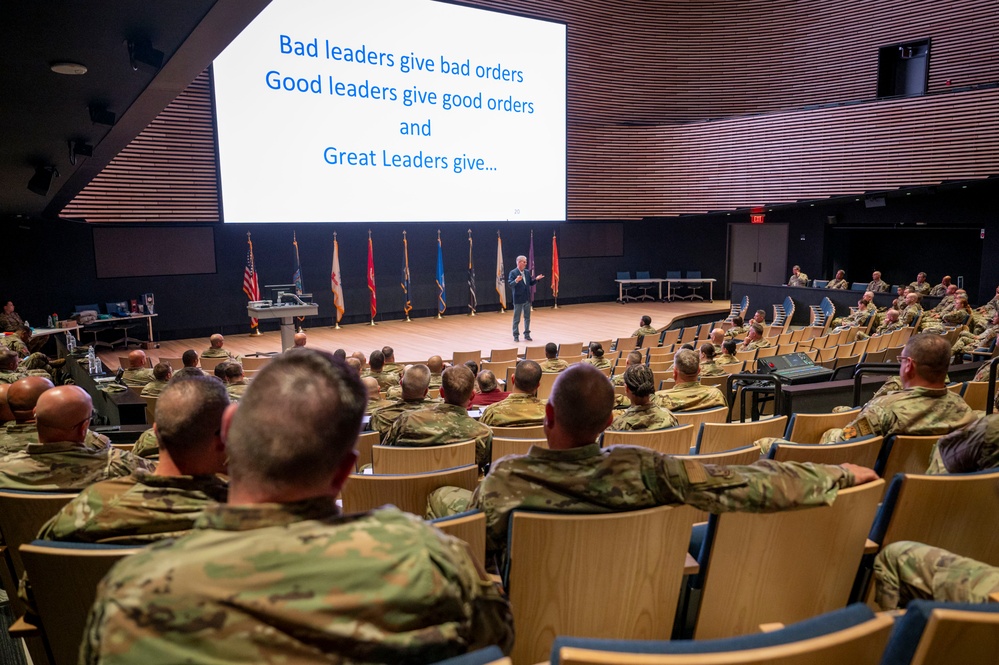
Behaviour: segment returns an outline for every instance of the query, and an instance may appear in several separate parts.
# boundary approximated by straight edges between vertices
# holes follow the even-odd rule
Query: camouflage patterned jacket
[[[35,422],[17,424],[14,420],[6,423],[4,429],[0,431],[0,456],[25,450],[28,444],[38,442],[37,429]],[[109,439],[104,435],[88,430],[85,438],[84,445],[89,448],[97,450],[107,447],[110,443]]]
[[[24,451],[10,454],[0,458],[0,489],[43,491],[81,490],[97,482],[111,478],[129,475],[137,469],[152,471],[154,465],[150,462],[137,457],[128,452],[109,447],[96,450],[75,442],[56,442],[52,443],[29,443]]]
[[[724,353],[716,356],[716,360],[715,361],[716,365],[720,365],[742,363],[743,361],[738,358],[734,355],[731,355]]]
[[[28,373],[15,370],[15,371],[8,372],[6,371],[0,372],[0,383],[10,384],[29,375],[27,374]]]
[[[848,281],[844,279],[832,279],[827,283],[826,288],[831,289],[841,289],[843,290],[848,289],[849,285]]]
[[[596,358],[598,357],[584,358],[583,361],[592,365],[598,369],[602,369],[611,368],[612,366],[609,360],[604,357]]]
[[[746,351],[755,349],[771,347],[772,343],[765,337],[761,337],[751,342],[747,338],[742,344],[737,347],[737,351]]]
[[[512,617],[508,603],[470,556],[467,546],[393,507],[341,517],[332,498],[318,498],[290,504],[211,505],[197,521],[193,532],[177,540],[156,544],[116,565],[100,584],[81,648],[80,663],[164,665],[183,662],[312,663],[430,663],[494,644],[509,652],[513,639]]]
[[[123,371],[122,380],[125,385],[131,387],[142,388],[154,380],[152,369],[142,368],[130,368]]]
[[[361,374],[363,378],[369,376],[376,379],[380,389],[382,392],[386,392],[390,388],[400,384],[400,377],[396,374],[384,371],[375,372],[369,370]]]
[[[658,391],[653,396],[654,403],[671,411],[687,411],[705,409],[728,405],[724,395],[716,386],[705,386],[696,381],[692,382],[681,383],[668,390]]]
[[[716,361],[705,361],[700,363],[700,375],[708,377],[719,376],[724,376],[728,374],[724,369],[721,369]]]
[[[614,419],[608,429],[616,431],[627,431],[640,430],[649,431],[666,429],[677,426],[678,422],[671,412],[653,404],[636,406],[632,405]]]
[[[961,397],[944,388],[934,389],[920,386],[889,393],[873,399],[865,405],[856,419],[843,428],[835,428],[828,430],[822,435],[820,443],[830,443],[872,434],[886,436],[893,434],[924,435],[942,435],[969,424],[978,418],[978,414],[969,408]]]
[[[900,316],[900,322],[905,326],[912,325],[913,323],[923,311],[922,307],[916,303],[905,307]]]
[[[469,417],[464,407],[444,403],[438,403],[427,407],[400,414],[383,437],[382,446],[422,447],[442,445],[475,439],[476,444],[476,462],[481,470],[485,471],[491,460],[492,436],[491,429]]]
[[[369,426],[371,430],[377,431],[381,433],[383,437],[393,423],[402,413],[419,409],[429,406],[434,403],[428,398],[421,398],[416,400],[404,400],[394,401],[383,407],[374,410],[371,414]]]
[[[153,428],[149,428],[142,433],[132,449],[132,453],[137,456],[145,458],[153,457],[159,455],[158,440]]]
[[[887,292],[891,286],[883,280],[876,280],[868,283],[866,290],[876,293],[883,292]]]
[[[29,354],[29,350],[20,337],[16,335],[0,335],[0,345],[4,346],[17,354],[19,358],[26,358]]]
[[[239,359],[237,355],[224,348],[218,348],[210,347],[201,352],[201,358],[213,359],[218,358],[230,359],[234,360]]]
[[[567,361],[557,358],[547,359],[540,363],[541,371],[547,373],[558,373],[566,369],[569,365]]]
[[[725,333],[725,339],[738,339],[742,338],[747,334],[748,330],[748,326],[744,325],[743,326],[733,327],[728,329]]]
[[[910,600],[921,599],[951,602],[983,604],[989,602],[989,595],[999,591],[999,568],[934,547],[910,541],[898,541],[887,546],[879,553],[874,562],[875,600],[882,609],[889,610],[905,607]]]
[[[601,449],[597,443],[562,451],[533,446],[526,455],[509,456],[497,462],[474,493],[469,508],[482,508],[487,520],[487,550],[501,553],[506,546],[510,513],[519,508],[543,511],[574,513],[603,513],[646,508],[663,505],[687,504],[714,513],[733,511],[769,512],[804,506],[832,504],[839,489],[853,486],[854,476],[840,466],[782,463],[765,460],[749,466],[726,467],[679,459],[637,446],[612,446]]]
[[[159,396],[167,386],[167,382],[154,379],[148,383],[142,388],[141,395],[143,397],[159,397]]]
[[[651,326],[643,326],[637,329],[632,333],[631,337],[641,337],[653,335],[657,335],[658,331],[650,325]]]
[[[920,283],[914,281],[908,285],[909,289],[923,296],[929,295],[932,287],[928,282],[924,282]]]
[[[240,381],[226,385],[226,391],[231,400],[238,402],[242,397],[249,386],[249,384],[245,379]]]
[[[941,437],[934,446],[927,474],[968,473],[999,468],[999,415],[993,414],[979,419],[967,426]]]
[[[183,535],[193,527],[194,521],[210,502],[226,502],[229,484],[215,476],[186,476],[170,477],[156,476],[140,470],[131,475],[99,482],[85,489],[42,527],[38,535],[39,539],[63,541],[141,545],[154,541]]]
[[[511,393],[508,397],[487,407],[483,412],[480,418],[481,423],[491,426],[530,426],[542,424],[545,410],[544,404],[535,396],[522,393]]]

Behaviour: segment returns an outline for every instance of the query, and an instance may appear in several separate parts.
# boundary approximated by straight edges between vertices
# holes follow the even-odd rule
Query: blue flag
[[[438,310],[439,314],[443,314],[446,309],[446,296],[445,285],[444,268],[440,233],[438,230],[438,244],[437,263],[436,280],[439,292],[438,299]]]

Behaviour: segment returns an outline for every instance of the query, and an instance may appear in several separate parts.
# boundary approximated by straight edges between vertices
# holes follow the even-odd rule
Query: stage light
[[[50,187],[53,176],[58,176],[59,174],[56,168],[52,166],[38,166],[36,169],[27,186],[28,190],[41,196],[46,196]]]

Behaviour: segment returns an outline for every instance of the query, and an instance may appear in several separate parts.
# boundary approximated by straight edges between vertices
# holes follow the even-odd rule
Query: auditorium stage
[[[327,326],[311,328],[305,323],[309,346],[331,351],[341,347],[349,353],[359,350],[367,354],[388,344],[394,348],[397,362],[423,361],[435,354],[449,360],[454,351],[482,350],[485,356],[490,350],[518,347],[522,353],[527,344],[522,337],[516,346],[512,338],[512,309],[504,313],[487,312],[474,315],[450,314],[441,319],[427,318],[379,322],[376,326],[353,324],[336,329]],[[712,302],[679,302],[665,303],[649,301],[622,304],[611,302],[535,308],[532,315],[533,345],[613,339],[629,336],[640,324],[641,316],[647,314],[653,318],[653,327],[662,328],[678,317],[715,314],[719,320],[726,317],[730,309],[730,301],[716,300]],[[280,351],[280,333],[275,329],[269,329],[259,336],[244,334],[227,334],[224,346],[239,355]],[[160,341],[160,348],[147,351],[151,357],[179,357],[187,349],[204,350],[208,345],[207,338]],[[124,349],[100,352],[103,361],[115,368]],[[266,322],[265,326],[275,328],[275,322]]]

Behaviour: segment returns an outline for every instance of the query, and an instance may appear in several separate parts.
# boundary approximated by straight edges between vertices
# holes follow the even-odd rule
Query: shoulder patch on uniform
[[[684,459],[682,461],[684,470],[691,484],[697,484],[706,482],[709,471],[703,464],[695,460]]]

